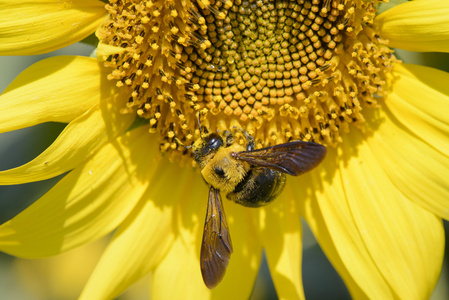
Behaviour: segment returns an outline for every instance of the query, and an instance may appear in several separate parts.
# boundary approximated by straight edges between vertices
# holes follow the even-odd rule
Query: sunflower
[[[97,59],[71,56],[55,57],[40,61],[20,74],[0,97],[0,128],[2,133],[50,121],[68,124],[51,146],[27,164],[0,172],[0,183],[10,185],[39,181],[67,173],[51,190],[18,215],[0,226],[0,251],[29,259],[57,255],[116,231],[79,298],[84,299],[113,299],[135,282],[151,271],[152,297],[159,299],[249,297],[264,249],[278,297],[287,299],[304,298],[301,279],[301,216],[308,223],[320,245],[354,298],[392,299],[424,299],[430,296],[440,273],[444,246],[442,219],[448,219],[449,177],[449,74],[439,70],[399,62],[390,46],[415,51],[449,52],[449,3],[445,0],[418,0],[404,3],[377,15],[378,0],[224,0],[149,0],[145,1],[111,0],[106,4],[95,0],[23,2],[1,0],[0,53],[7,55],[44,53],[77,42],[95,31],[98,38]],[[296,140],[319,143],[327,147],[327,157],[316,169],[298,178],[288,178],[284,191],[272,204],[258,208],[247,208],[228,201],[223,201],[234,249],[225,278],[211,291],[203,283],[200,270],[200,249],[208,191],[188,147],[205,132],[241,131],[254,138],[256,149]],[[234,142],[244,144],[246,135],[242,134]]]

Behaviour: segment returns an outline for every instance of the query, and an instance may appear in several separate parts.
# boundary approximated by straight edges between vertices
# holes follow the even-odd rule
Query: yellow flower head
[[[134,113],[149,120],[151,132],[160,132],[161,151],[185,150],[175,141],[175,137],[188,144],[199,137],[197,120],[198,112],[208,115],[201,119],[202,125],[212,131],[243,128],[256,139],[258,148],[293,140],[315,141],[326,145],[335,146],[342,141],[341,132],[347,131],[350,122],[362,126],[364,119],[361,113],[362,105],[375,106],[377,102],[375,98],[385,94],[386,75],[395,59],[390,50],[372,27],[377,1],[353,1],[200,1],[196,3],[169,1],[112,1],[107,7],[111,17],[97,32],[100,42],[98,56],[110,59],[104,65],[113,69],[107,79],[116,80],[117,87],[126,87],[129,91],[129,98],[123,112]]]
[[[67,173],[62,180],[28,208],[0,226],[0,250],[13,255],[30,258],[50,257],[116,232],[81,294],[81,299],[110,299],[118,296],[140,278],[151,272],[152,297],[158,299],[249,298],[264,250],[278,297],[289,299],[304,299],[301,269],[302,248],[301,217],[307,222],[319,243],[354,298],[393,299],[428,299],[441,271],[444,245],[443,218],[448,220],[449,130],[449,73],[398,61],[390,46],[416,51],[449,52],[449,2],[445,0],[419,0],[403,3],[378,15],[380,1],[374,0],[175,0],[110,0],[107,4],[93,0],[19,2],[7,0],[0,2],[0,53],[4,55],[45,53],[79,41],[95,31],[99,42],[95,58],[67,56],[44,59],[22,72],[0,96],[0,133],[50,121],[69,124],[51,146],[27,164],[0,172],[0,184],[11,185],[43,180]],[[244,192],[257,201],[249,206]],[[221,201],[220,191],[234,202]]]

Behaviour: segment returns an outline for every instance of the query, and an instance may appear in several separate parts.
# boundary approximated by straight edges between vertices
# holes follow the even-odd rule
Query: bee
[[[216,132],[205,134],[192,145],[194,157],[201,170],[202,177],[209,186],[209,194],[200,255],[200,262],[203,281],[208,288],[212,289],[223,279],[233,250],[228,226],[220,194],[225,194],[228,199],[245,206],[252,207],[257,207],[268,204],[282,192],[286,182],[286,174],[296,176],[309,171],[317,166],[324,158],[326,154],[326,147],[313,142],[295,141],[255,150],[254,138],[250,135],[243,131],[247,142],[246,147],[236,142],[233,135],[229,132],[225,132],[221,135]]]

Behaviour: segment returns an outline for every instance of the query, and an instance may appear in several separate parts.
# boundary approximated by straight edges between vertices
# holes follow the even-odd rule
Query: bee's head
[[[194,150],[195,160],[200,166],[204,166],[204,160],[208,160],[212,158],[214,154],[218,151],[218,149],[224,145],[223,138],[217,133],[213,132],[202,137],[195,142],[194,146]]]

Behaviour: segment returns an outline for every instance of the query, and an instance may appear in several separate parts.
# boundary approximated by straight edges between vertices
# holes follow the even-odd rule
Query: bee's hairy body
[[[247,140],[246,148],[237,142],[232,133],[226,131],[221,133],[216,132],[202,135],[193,145],[188,147],[194,149],[195,160],[200,167],[202,176],[209,186],[209,192],[200,257],[200,263],[203,280],[207,287],[212,289],[223,279],[233,250],[231,239],[221,198],[220,192],[225,193],[228,199],[245,206],[256,207],[267,204],[279,195],[285,186],[286,175],[298,176],[313,169],[325,158],[326,148],[313,142],[295,141],[255,150],[254,138],[244,131],[241,131]]]
[[[286,180],[286,174],[263,167],[252,166],[244,178],[235,188],[233,192],[227,194],[227,198],[245,206],[254,207],[262,206],[267,204],[276,198],[284,188]]]
[[[238,143],[233,143],[233,138],[230,133],[226,133],[226,136],[222,136],[217,133],[211,133],[195,143],[195,159],[201,169],[201,173],[205,181],[214,188],[224,193],[228,199],[245,206],[252,207],[257,207],[267,204],[279,195],[285,185],[286,177],[284,173],[259,166],[252,165],[247,162],[235,159],[232,154],[254,148],[252,140],[248,140],[246,148]]]

